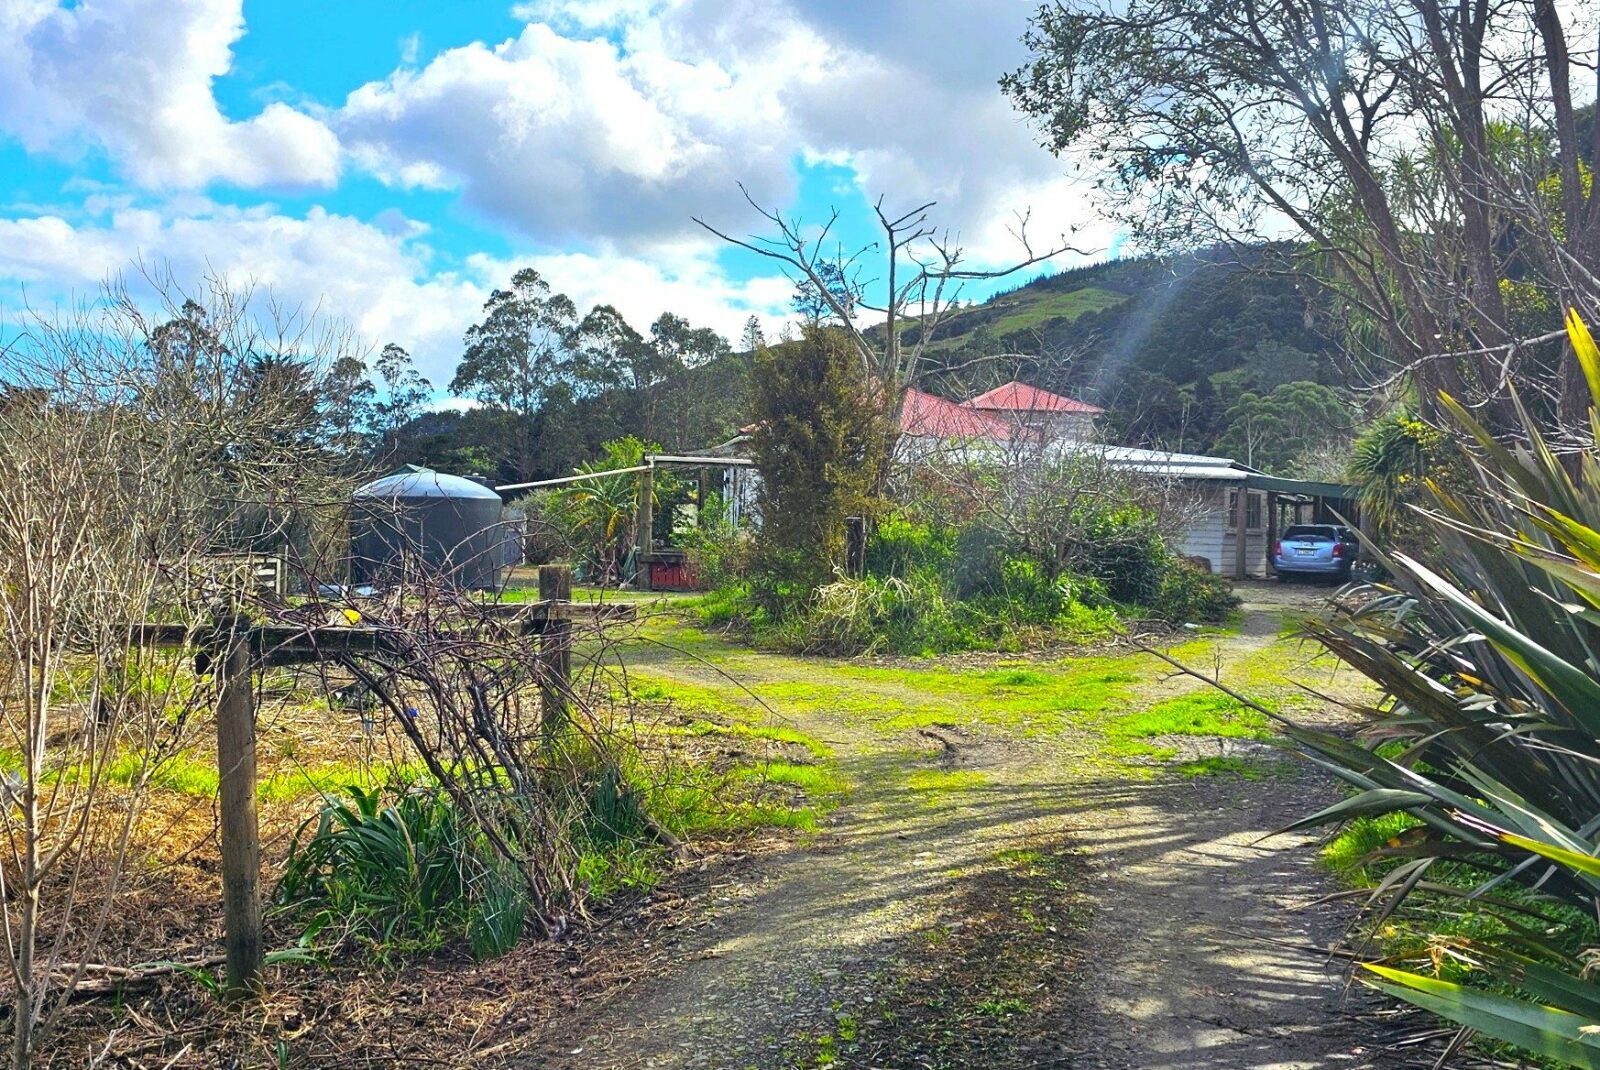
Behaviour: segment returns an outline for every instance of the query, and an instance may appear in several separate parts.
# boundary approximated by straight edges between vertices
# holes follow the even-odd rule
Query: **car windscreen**
[[[1337,534],[1335,528],[1328,526],[1315,526],[1302,525],[1287,527],[1280,538],[1287,540],[1292,539],[1315,539],[1331,541],[1337,541]]]

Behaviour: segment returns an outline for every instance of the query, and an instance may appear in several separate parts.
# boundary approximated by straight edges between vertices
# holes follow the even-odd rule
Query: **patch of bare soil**
[[[1259,842],[1267,833],[1328,801],[1329,785],[1308,771],[1292,767],[1257,781],[1213,778],[1149,785],[1134,793],[1108,784],[1108,804],[1077,825],[1075,843],[1095,860],[1096,919],[1084,936],[1084,954],[1099,964],[1093,984],[1081,993],[1060,1064],[1100,1068],[1246,1068],[1277,1070],[1398,1065],[1375,1045],[1374,999],[1346,985],[1346,965],[1332,954],[1346,918],[1340,913],[1311,905],[1330,885],[1314,865],[1314,843],[1301,835]],[[1099,789],[1085,785],[1082,796],[1092,799]]]

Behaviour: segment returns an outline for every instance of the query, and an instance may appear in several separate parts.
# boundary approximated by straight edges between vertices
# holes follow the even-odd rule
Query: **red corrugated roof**
[[[1068,412],[1092,414],[1103,413],[1103,409],[1097,406],[1042,390],[1024,383],[1012,381],[962,403],[966,407],[982,410],[1008,412]]]
[[[978,409],[969,408],[912,388],[907,388],[901,412],[900,425],[903,434],[946,439],[964,438],[1009,439],[1013,430],[1004,420]]]

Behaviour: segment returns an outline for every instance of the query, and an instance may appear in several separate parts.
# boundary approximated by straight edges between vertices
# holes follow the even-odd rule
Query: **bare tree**
[[[886,210],[884,196],[873,205],[881,239],[850,254],[830,245],[830,237],[841,216],[836,208],[814,236],[804,222],[758,203],[745,191],[746,200],[769,225],[771,233],[738,238],[696,217],[695,222],[722,240],[778,262],[820,309],[825,308],[848,335],[859,357],[864,380],[880,393],[882,410],[890,417],[898,416],[905,388],[918,380],[934,332],[968,283],[1005,277],[1074,249],[1063,236],[1037,249],[1028,235],[1029,214],[1019,214],[1010,231],[1021,247],[1021,257],[999,269],[968,268],[959,237],[934,224],[930,213],[937,203],[930,200],[902,213]],[[878,278],[864,278],[862,274],[874,254],[883,274]],[[863,322],[863,312],[882,324]]]
[[[319,375],[340,355],[345,336],[216,282],[197,300],[167,288],[157,296],[155,317],[122,286],[60,318],[32,317],[4,351],[7,378],[0,397],[0,664],[0,751],[15,756],[0,774],[4,945],[12,1007],[12,1065],[29,1067],[89,966],[121,901],[130,847],[152,778],[193,741],[210,697],[178,655],[141,648],[137,623],[155,618],[200,633],[227,585],[208,561],[212,553],[288,541],[304,519],[294,501],[335,484],[316,445],[326,413],[318,400]]]

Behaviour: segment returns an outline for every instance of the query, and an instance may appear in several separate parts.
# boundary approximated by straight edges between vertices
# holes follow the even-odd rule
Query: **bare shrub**
[[[199,636],[223,591],[210,553],[312,546],[316,527],[298,501],[339,486],[336,458],[317,447],[324,412],[319,376],[347,340],[338,333],[215,283],[197,300],[158,280],[154,317],[122,287],[109,288],[101,301],[50,317],[32,316],[4,353],[7,375],[0,401],[0,744],[5,852],[0,858],[6,964],[12,992],[12,1065],[28,1067],[90,966],[117,908],[148,786],[203,728],[212,699],[180,654],[141,649],[134,624],[148,619],[183,625]]]

